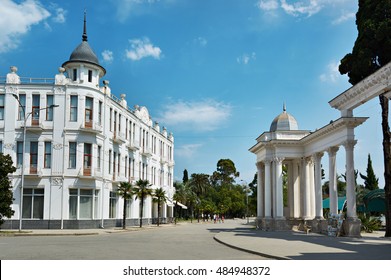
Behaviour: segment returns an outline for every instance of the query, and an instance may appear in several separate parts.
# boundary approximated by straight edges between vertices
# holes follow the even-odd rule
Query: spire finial
[[[86,24],[86,8],[84,11],[84,25],[83,30],[82,41],[87,41],[87,37]]]
[[[286,112],[286,105],[284,101],[283,106],[283,112]]]

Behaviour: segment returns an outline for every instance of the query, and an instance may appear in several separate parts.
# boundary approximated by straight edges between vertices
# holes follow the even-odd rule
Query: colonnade
[[[284,228],[284,223],[270,223],[264,221],[278,221],[291,219],[306,220],[323,220],[322,171],[321,162],[326,151],[329,161],[329,181],[330,215],[338,214],[337,168],[336,156],[341,145],[345,148],[346,158],[346,175],[347,219],[353,220],[357,220],[356,207],[355,179],[354,166],[354,147],[357,140],[347,140],[336,146],[331,146],[324,150],[315,152],[309,155],[290,157],[277,156],[273,157],[266,157],[257,162],[258,182],[257,214],[258,225],[262,228],[263,226],[268,227],[273,224],[276,230]],[[283,191],[283,165],[286,165],[287,171],[287,178],[288,194],[287,199],[288,209],[284,214]],[[273,154],[282,155],[276,146]]]

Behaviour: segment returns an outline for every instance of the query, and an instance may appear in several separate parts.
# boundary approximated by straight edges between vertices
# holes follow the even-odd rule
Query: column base
[[[345,236],[350,237],[361,237],[361,220],[357,218],[347,218],[343,223],[343,231]]]

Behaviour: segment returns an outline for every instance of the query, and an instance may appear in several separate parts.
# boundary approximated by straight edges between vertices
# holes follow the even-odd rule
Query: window
[[[92,81],[92,70],[88,70],[88,82],[91,83]]]
[[[99,101],[98,112],[98,121],[99,125],[102,125],[102,105],[103,105],[102,101]]]
[[[77,149],[76,142],[69,142],[69,168],[74,169],[76,168],[76,157]]]
[[[22,218],[29,219],[43,219],[44,201],[44,189],[40,189],[24,188],[23,191],[23,201]]]
[[[112,156],[112,150],[109,150],[109,172],[108,170],[109,174],[111,174],[111,170]]]
[[[73,76],[72,77],[73,81],[77,81],[77,69],[73,69]]]
[[[53,98],[55,97],[52,95],[47,95],[47,101],[46,116],[46,120],[49,121],[53,121],[53,112],[54,108],[50,106],[54,105]]]
[[[98,149],[97,154],[98,152],[97,159],[97,168],[100,172],[101,170],[101,153],[102,147],[100,146],[98,146]]]
[[[5,96],[4,94],[0,94],[0,120],[4,120],[4,114],[5,100]]]
[[[45,142],[44,149],[45,147],[44,156],[44,168],[51,168],[51,164],[52,150],[52,143],[50,142]]]
[[[18,116],[18,120],[24,120],[25,116],[26,102],[26,95],[24,94],[19,94],[19,101],[20,105],[19,103]]]
[[[118,176],[120,173],[120,169],[121,155],[122,154],[118,153]]]
[[[98,201],[99,191],[91,189],[69,189],[69,219],[91,219],[98,218]]]
[[[35,174],[36,174],[37,170],[38,158],[38,142],[30,142],[30,173]]]
[[[84,145],[84,168],[91,169],[92,161],[92,144],[86,143]]]
[[[114,111],[114,136],[116,134],[117,130],[117,113],[118,112]]]
[[[113,179],[115,177],[116,169],[116,152],[114,152],[113,155]]]
[[[18,141],[17,144],[17,165],[18,167],[22,165],[23,163],[23,143],[22,141]]]
[[[0,153],[3,153],[3,145],[1,140],[0,143]]]
[[[109,128],[111,132],[112,130],[112,110],[113,112],[112,108],[110,108],[109,121]]]
[[[35,94],[31,97],[33,97],[32,110],[32,125],[37,125],[39,124],[40,106],[40,95],[36,94]]]
[[[70,121],[76,122],[77,120],[78,100],[78,96],[76,95],[72,95],[70,101]]]
[[[112,191],[110,191],[109,206],[109,218],[116,218],[116,214],[117,200],[117,193]]]
[[[86,127],[92,127],[93,115],[93,98],[89,97],[86,97],[85,106],[85,123]]]
[[[118,116],[118,134],[122,133],[121,132],[121,121],[122,117],[120,113]]]

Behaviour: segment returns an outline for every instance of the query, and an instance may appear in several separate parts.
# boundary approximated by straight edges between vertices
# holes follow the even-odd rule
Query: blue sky
[[[280,113],[285,102],[289,113],[297,119],[300,129],[314,130],[339,117],[339,112],[329,106],[328,101],[350,87],[346,76],[341,76],[337,70],[340,59],[351,50],[357,35],[355,20],[358,4],[353,0],[208,0],[74,0],[64,1],[50,0],[0,0],[0,76],[6,76],[10,65],[17,65],[21,77],[54,77],[59,66],[68,59],[72,51],[81,42],[83,13],[87,9],[87,29],[89,42],[107,71],[106,77],[115,95],[126,93],[129,105],[146,106],[153,118],[175,135],[175,179],[181,180],[185,168],[191,173],[213,173],[220,158],[228,158],[233,160],[243,180],[250,182],[256,172],[255,156],[247,150],[256,143],[256,137],[269,129],[271,121]],[[376,175],[383,181],[381,141],[380,108],[376,99],[355,110],[354,115],[371,117],[368,121],[355,131],[359,141],[355,149],[356,169],[365,174],[368,153],[371,153]],[[338,154],[339,172],[344,169],[344,148]],[[328,158],[326,153],[322,162],[327,167]]]

